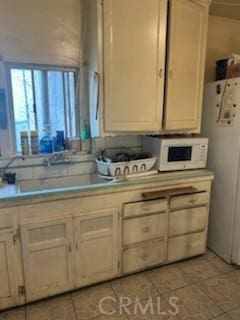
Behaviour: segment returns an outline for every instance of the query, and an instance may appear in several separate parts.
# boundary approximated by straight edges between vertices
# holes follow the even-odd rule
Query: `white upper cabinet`
[[[207,34],[209,0],[89,0],[89,6],[86,6],[87,26],[87,41],[86,59],[88,63],[90,112],[91,127],[92,137],[126,132],[147,133],[178,132],[199,132],[200,129]]]
[[[169,28],[168,62],[167,79],[166,100],[165,109],[165,130],[191,131],[195,130],[200,132],[203,91],[204,73],[208,18],[208,10],[209,2],[201,0],[170,0]]]
[[[123,131],[128,132],[135,131],[148,132],[161,130],[163,105],[165,53],[167,9],[167,0],[104,0],[103,10],[104,40],[104,84],[105,118],[105,131],[109,132]]]

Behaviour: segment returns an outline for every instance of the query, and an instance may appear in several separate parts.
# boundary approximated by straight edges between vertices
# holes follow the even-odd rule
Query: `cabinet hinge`
[[[18,294],[21,295],[25,295],[26,291],[25,286],[19,286],[18,289]]]
[[[118,271],[120,268],[120,260],[118,260]]]
[[[21,232],[20,227],[18,227],[14,235],[13,236],[13,244],[15,245],[17,241],[17,240],[21,238]]]

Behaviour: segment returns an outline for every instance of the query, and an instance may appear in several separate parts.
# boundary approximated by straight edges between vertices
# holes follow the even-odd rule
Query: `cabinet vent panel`
[[[105,217],[100,217],[92,219],[81,221],[81,232],[82,234],[87,233],[95,232],[97,231],[109,229],[112,229],[113,223],[113,217],[111,216],[103,216]]]
[[[66,239],[66,225],[64,224],[58,224],[54,225],[51,225],[37,228],[29,230],[29,239],[30,243],[38,243],[46,241],[61,239]]]

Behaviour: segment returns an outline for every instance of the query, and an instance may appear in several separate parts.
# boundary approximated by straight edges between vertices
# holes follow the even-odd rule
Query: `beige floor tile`
[[[179,308],[179,318],[182,320],[206,320],[211,319],[223,313],[217,305],[200,289],[196,285],[192,285],[187,287],[176,290],[166,295],[165,298],[176,297],[178,300],[177,304]]]
[[[220,276],[215,277],[211,279],[206,280],[198,284],[199,287],[212,298],[219,307],[226,312],[239,306],[240,306],[240,288],[239,284],[238,284],[232,280],[230,275],[228,273]]]
[[[31,304],[26,307],[26,319],[29,320],[74,320],[76,319],[72,302],[70,295],[67,295],[55,298],[54,298]]]
[[[240,286],[240,270],[238,270],[240,269],[236,270],[227,274],[229,275],[227,276],[231,277],[231,279],[235,282],[237,282]]]
[[[189,285],[193,282],[192,281],[180,268],[175,265],[169,265],[171,266],[167,266],[152,270],[146,272],[146,274],[152,282],[157,288],[161,294]]]
[[[149,297],[153,297],[159,294],[153,285],[144,273],[140,273],[140,274],[133,275],[112,281],[111,284],[113,288],[121,302],[121,299],[125,299],[126,298],[131,300],[131,304],[134,304],[136,300],[137,299],[141,301],[146,299]]]
[[[224,273],[232,271],[236,268],[232,265],[227,264],[227,263],[212,252],[213,251],[207,250],[206,257],[219,271]]]
[[[102,315],[106,312],[115,312],[119,306],[119,303],[117,297],[111,287],[109,283],[104,283],[104,284],[82,289],[73,293],[72,296],[73,302],[76,312],[78,320],[82,320],[89,319]]]
[[[238,309],[235,309],[227,313],[227,314],[231,320],[239,320],[240,318],[240,308],[236,308]]]
[[[19,307],[21,308],[16,308],[11,310],[0,312],[0,320],[25,320],[25,307]]]
[[[228,316],[227,314],[222,314],[224,315],[221,315],[213,319],[214,320],[231,320]]]
[[[93,319],[96,320],[128,320],[127,315],[123,314],[121,314],[119,315],[118,313],[114,315],[103,315],[99,317]]]
[[[203,281],[204,280],[218,275],[222,273],[208,260],[206,256],[202,256],[192,259],[188,260],[178,263],[178,266],[195,282]]]
[[[174,306],[170,306],[164,299],[159,297],[154,298],[143,301],[129,307],[126,311],[128,315],[129,320],[179,320],[178,315],[177,317],[178,309]]]

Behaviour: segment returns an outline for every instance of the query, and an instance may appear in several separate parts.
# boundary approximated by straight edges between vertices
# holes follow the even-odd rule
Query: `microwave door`
[[[192,158],[192,153],[193,147],[191,146],[170,146],[168,147],[167,162],[169,163],[173,163],[173,162],[177,163],[182,162],[186,163],[187,162],[191,162]]]

